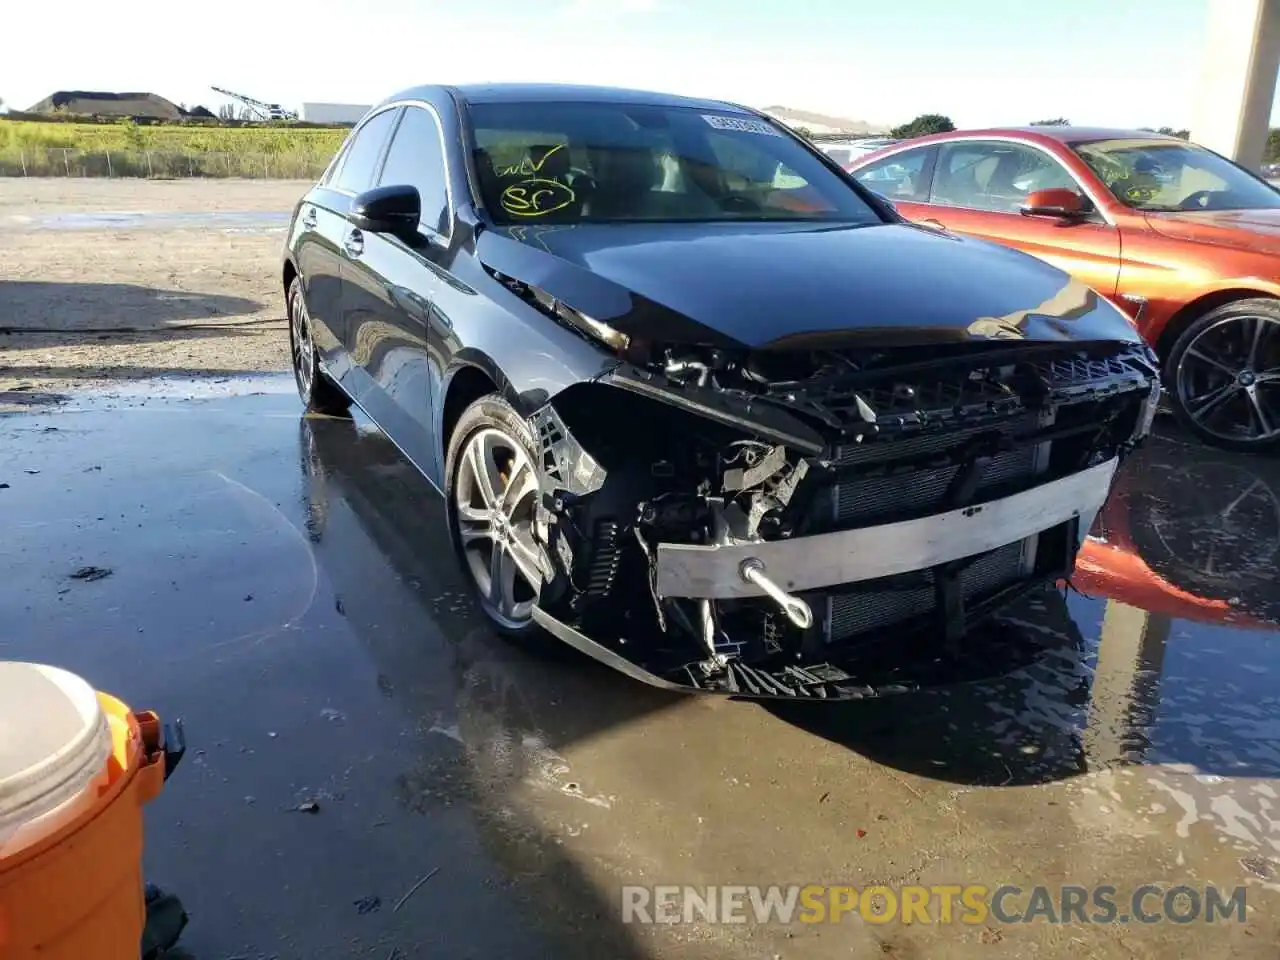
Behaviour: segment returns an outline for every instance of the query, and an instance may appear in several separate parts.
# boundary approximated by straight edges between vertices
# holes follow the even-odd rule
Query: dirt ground
[[[309,184],[297,181],[170,181],[0,178],[0,392],[30,390],[59,391],[78,384],[107,382],[146,376],[279,370],[287,368],[287,329],[277,272],[287,216]]]

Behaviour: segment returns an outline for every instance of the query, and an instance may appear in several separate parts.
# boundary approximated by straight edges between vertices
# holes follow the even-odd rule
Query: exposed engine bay
[[[735,356],[700,348],[657,350],[629,358],[602,379],[571,386],[532,414],[529,422],[541,446],[543,485],[535,530],[546,552],[536,619],[556,636],[647,682],[703,692],[759,697],[843,699],[878,695],[856,666],[869,651],[913,637],[944,658],[962,653],[973,625],[1017,599],[1069,576],[1080,544],[1107,495],[1117,465],[1149,431],[1159,397],[1157,366],[1149,348],[1137,343],[992,341],[872,351],[763,351]]]

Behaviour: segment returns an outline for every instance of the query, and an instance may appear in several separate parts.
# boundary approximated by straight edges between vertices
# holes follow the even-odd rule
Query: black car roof
[[[639,104],[659,106],[675,106],[743,113],[748,112],[741,107],[726,102],[647,91],[600,86],[548,83],[489,83],[447,86],[422,86],[403,91],[390,99],[426,99],[433,93],[447,91],[460,100],[471,104],[525,102],[553,102],[560,101]]]

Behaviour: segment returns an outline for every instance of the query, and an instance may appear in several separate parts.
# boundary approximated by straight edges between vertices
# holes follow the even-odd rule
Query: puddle
[[[1034,663],[1003,662],[1000,676],[856,704],[786,708],[668,696],[576,656],[534,653],[491,636],[467,597],[433,490],[368,421],[303,417],[289,374],[124,382],[0,418],[8,465],[0,492],[0,655],[55,660],[141,707],[186,717],[194,758],[149,811],[148,858],[159,876],[200,910],[190,945],[201,956],[329,956],[395,913],[358,914],[350,904],[370,894],[392,903],[437,864],[444,870],[398,914],[419,929],[465,933],[477,956],[634,956],[612,944],[570,953],[523,941],[523,925],[492,920],[519,901],[538,917],[585,914],[582,933],[604,935],[618,882],[790,882],[796,878],[955,882],[931,861],[977,882],[1212,882],[1257,888],[1258,943],[1276,943],[1272,893],[1280,867],[1280,620],[1280,464],[1156,438],[1127,464],[1082,556],[1073,591],[1047,594],[1005,616],[1040,652]],[[760,955],[848,957],[847,941],[798,940]],[[321,798],[318,816],[286,816],[301,799]],[[1078,955],[1112,956],[1087,930]],[[85,583],[71,574],[93,565],[113,575]],[[664,942],[662,956],[711,955]],[[935,940],[913,955],[945,955]],[[1211,955],[1197,939],[1183,955]],[[1200,924],[1187,937],[1219,935]],[[281,947],[273,930],[298,938]]]

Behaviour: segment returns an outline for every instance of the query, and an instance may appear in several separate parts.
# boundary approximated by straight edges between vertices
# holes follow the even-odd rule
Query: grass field
[[[0,120],[0,175],[161,176],[310,176],[323,167],[340,146],[347,132],[345,128],[229,127],[190,125],[137,125],[133,123],[73,123]]]

